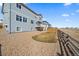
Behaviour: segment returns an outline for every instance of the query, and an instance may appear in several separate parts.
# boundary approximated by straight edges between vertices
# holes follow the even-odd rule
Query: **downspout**
[[[11,33],[11,2],[10,5],[10,24],[9,22],[10,26],[10,35]]]
[[[4,3],[2,3],[2,11],[1,9],[2,14],[4,14],[4,10],[3,12],[4,8]]]

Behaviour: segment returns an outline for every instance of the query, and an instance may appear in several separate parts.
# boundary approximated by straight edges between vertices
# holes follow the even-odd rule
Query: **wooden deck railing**
[[[73,38],[69,35],[59,30],[58,31],[58,37],[60,48],[60,53],[58,53],[62,56],[78,56],[79,54],[79,41],[77,41],[77,40]]]

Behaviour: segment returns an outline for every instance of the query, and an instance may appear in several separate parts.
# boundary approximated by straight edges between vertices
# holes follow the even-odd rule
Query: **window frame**
[[[22,22],[22,16],[19,16],[20,20],[18,21]]]
[[[21,31],[21,27],[16,27],[16,31],[19,31],[17,32]]]
[[[19,15],[16,15],[16,21],[19,21],[20,17],[19,19]]]
[[[35,21],[31,20],[31,24],[34,24],[34,22]]]
[[[18,21],[22,22],[22,16],[16,15],[16,21]]]
[[[23,17],[23,22],[27,22],[27,18]]]
[[[21,4],[17,3],[16,2],[16,7],[20,9],[21,9]]]

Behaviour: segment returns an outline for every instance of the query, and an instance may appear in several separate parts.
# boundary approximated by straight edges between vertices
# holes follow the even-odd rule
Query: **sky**
[[[58,28],[63,27],[79,27],[79,4],[78,3],[74,4],[76,3],[71,4],[73,3],[30,3],[26,4],[28,7],[34,11],[39,14],[42,14],[43,18],[43,20],[47,21],[48,22],[53,26],[51,27],[60,27]],[[3,18],[3,16],[1,12],[0,13],[0,18]],[[0,12],[1,10],[1,3],[0,5]]]
[[[1,12],[2,7],[2,3],[0,3],[0,19],[3,19],[3,16]]]
[[[43,20],[45,20],[49,22],[53,27],[79,27],[79,4],[75,3],[77,4],[73,3],[74,4],[70,3],[30,3],[32,4],[28,4],[26,5],[34,11],[43,15]]]

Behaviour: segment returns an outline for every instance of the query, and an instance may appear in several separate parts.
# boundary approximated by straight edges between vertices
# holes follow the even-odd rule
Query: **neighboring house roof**
[[[37,21],[36,24],[39,25],[43,23],[41,21]]]
[[[50,24],[46,21],[43,21],[43,24]]]
[[[43,24],[46,25],[50,26],[52,25],[47,22],[47,21],[43,21]]]
[[[22,3],[18,3],[20,4],[30,11],[34,14],[39,16],[43,16],[40,14],[38,14],[29,8],[24,4]],[[2,13],[4,14],[3,10],[4,8],[4,2],[2,5]]]
[[[39,24],[48,25],[50,28],[51,24],[50,24],[46,21],[37,21],[36,24],[41,25]]]

